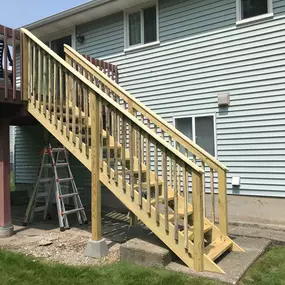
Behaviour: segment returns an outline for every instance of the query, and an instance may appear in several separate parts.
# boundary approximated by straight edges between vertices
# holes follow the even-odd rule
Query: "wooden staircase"
[[[227,235],[226,167],[152,112],[70,47],[65,46],[66,62],[59,57],[27,30],[22,29],[23,63],[22,83],[25,97],[28,102],[28,111],[54,136],[92,172],[93,186],[100,181],[119,199],[188,266],[198,271],[224,272],[214,261],[228,250],[243,251]],[[206,216],[205,192],[208,183],[211,194],[210,221]],[[218,185],[219,205],[218,224],[216,223],[214,186],[216,181]]]

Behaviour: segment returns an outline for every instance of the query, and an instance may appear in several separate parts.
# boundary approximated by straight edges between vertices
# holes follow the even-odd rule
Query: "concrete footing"
[[[121,260],[140,265],[150,266],[163,267],[167,265],[171,262],[171,255],[170,250],[161,246],[156,245],[150,242],[136,238],[127,242],[120,247],[120,256]]]
[[[88,241],[87,246],[84,253],[85,256],[93,258],[101,258],[107,255],[108,255],[109,250],[105,239],[101,239],[100,241],[96,241],[90,240]]]
[[[14,232],[14,228],[13,225],[6,225],[8,226],[0,227],[0,238],[6,238],[12,236]]]

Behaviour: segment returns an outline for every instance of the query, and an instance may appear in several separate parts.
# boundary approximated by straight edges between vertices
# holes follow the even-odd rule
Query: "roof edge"
[[[93,0],[75,7],[69,9],[50,16],[37,21],[23,26],[23,28],[30,30],[37,28],[55,21],[63,19],[71,16],[85,11],[92,8],[115,1],[116,0]],[[20,29],[21,27],[17,28]]]

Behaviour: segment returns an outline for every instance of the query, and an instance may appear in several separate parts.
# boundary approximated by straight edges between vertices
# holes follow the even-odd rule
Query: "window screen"
[[[268,0],[241,0],[241,18],[244,19],[257,16],[268,13]]]
[[[139,44],[141,43],[141,14],[139,10],[138,12],[130,14],[129,15],[129,46]]]
[[[144,10],[144,43],[148,43],[153,42],[157,40],[157,33],[156,14],[156,6],[149,8]]]

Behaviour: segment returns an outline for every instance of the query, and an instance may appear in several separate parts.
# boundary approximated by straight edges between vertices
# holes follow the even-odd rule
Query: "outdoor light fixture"
[[[218,105],[222,107],[225,106],[229,106],[230,104],[230,93],[222,93],[218,94]]]
[[[77,36],[76,39],[78,43],[82,44],[84,42],[85,38],[84,36]]]

